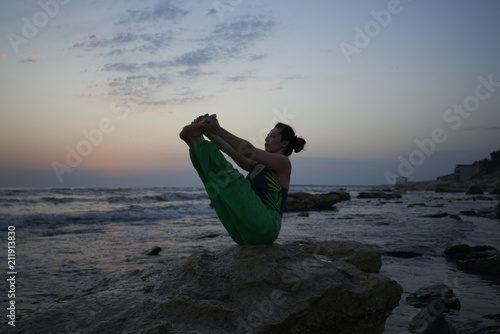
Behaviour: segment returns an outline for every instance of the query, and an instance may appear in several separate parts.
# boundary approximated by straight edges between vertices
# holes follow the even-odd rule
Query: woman
[[[270,244],[276,240],[280,232],[282,215],[288,192],[292,167],[288,157],[293,151],[297,153],[302,150],[306,140],[296,137],[292,128],[279,122],[268,134],[265,141],[265,150],[255,148],[251,143],[234,135],[220,126],[215,115],[206,114],[195,119],[192,124],[185,127],[180,134],[180,138],[186,142],[190,149],[190,158],[202,181],[220,220],[231,237],[237,244]],[[220,151],[225,152],[243,169],[249,172],[246,179],[226,160]],[[204,136],[208,137],[211,141],[205,141]]]

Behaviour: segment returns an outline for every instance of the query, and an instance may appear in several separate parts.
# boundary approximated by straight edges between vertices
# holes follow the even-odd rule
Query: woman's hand
[[[204,128],[207,131],[213,133],[215,133],[221,128],[217,119],[217,115],[215,114],[213,114],[209,116],[204,118],[203,122]]]

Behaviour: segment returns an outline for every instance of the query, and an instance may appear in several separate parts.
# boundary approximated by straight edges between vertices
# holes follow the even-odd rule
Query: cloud
[[[149,7],[139,10],[131,10],[127,11],[127,18],[117,23],[118,24],[126,24],[131,22],[140,23],[148,22],[169,21],[173,21],[187,15],[190,12],[176,6],[169,1],[162,1],[153,8]]]
[[[188,52],[185,53],[175,59],[171,64],[176,66],[180,65],[184,66],[195,67],[200,66],[221,58],[223,55],[221,48],[209,46],[204,48]]]
[[[95,48],[103,46],[104,42],[102,40],[98,40],[94,34],[87,39],[86,40],[78,41],[73,44],[73,48]]]
[[[139,34],[127,32],[121,32],[108,39],[98,39],[94,34],[87,39],[76,42],[73,44],[73,48],[78,48],[83,50],[87,50],[101,48],[110,48],[113,49],[106,54],[108,56],[120,56],[128,52],[136,52],[154,54],[160,49],[169,45],[173,40],[173,34],[164,32]]]
[[[254,17],[250,16],[246,16],[237,19],[230,23],[217,25],[213,31],[213,34],[207,39],[212,40],[226,41],[242,47],[248,46],[248,43],[253,42],[267,36],[276,26],[276,21],[273,17],[265,16]]]
[[[189,93],[188,96],[176,98],[166,99],[164,100],[152,101],[145,104],[149,104],[147,105],[164,106],[185,105],[189,104],[206,102],[215,98],[213,95],[209,96],[197,96],[193,93]]]
[[[244,82],[249,80],[255,77],[251,75],[238,75],[236,76],[228,77],[227,76],[225,80],[228,82]]]
[[[134,63],[126,63],[121,62],[117,63],[110,63],[105,65],[98,69],[98,71],[108,71],[125,72],[132,73],[137,72],[140,70],[140,66],[138,64]]]
[[[80,97],[90,97],[93,95],[90,93],[84,92],[82,93],[75,93],[75,96]]]
[[[194,67],[191,67],[187,69],[182,71],[179,71],[178,74],[181,77],[194,78],[203,77],[201,76],[211,75],[215,73],[213,72],[206,72],[202,71],[198,68]]]
[[[180,2],[168,1],[159,1],[142,9],[126,11],[122,19],[114,25],[120,28],[118,32],[105,36],[92,35],[73,44],[73,49],[88,52],[94,51],[99,53],[100,59],[105,59],[95,72],[111,73],[104,81],[94,87],[104,87],[109,95],[133,109],[135,114],[146,109],[140,106],[169,106],[203,102],[213,98],[209,93],[204,95],[192,92],[178,93],[187,80],[190,87],[196,87],[202,77],[220,75],[224,81],[224,75],[220,74],[218,67],[236,62],[261,60],[268,56],[260,50],[255,51],[255,47],[259,41],[268,37],[274,30],[277,24],[276,20],[270,16],[253,16],[247,15],[234,18],[226,22],[208,20],[207,25],[200,34],[196,25],[188,25],[188,20],[179,21],[190,14],[190,10],[183,9]],[[250,80],[252,75],[228,75],[225,80],[229,82],[241,82]],[[169,99],[164,98],[167,91],[163,89],[167,85],[171,86],[168,91]],[[191,15],[193,20],[199,19]]]
[[[33,56],[29,58],[25,58],[17,61],[20,63],[26,64],[30,63],[34,63],[45,59],[45,57],[37,56]]]

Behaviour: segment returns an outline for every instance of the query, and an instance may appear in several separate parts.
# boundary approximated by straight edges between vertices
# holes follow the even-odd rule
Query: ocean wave
[[[213,209],[206,202],[205,204],[193,205],[189,204],[178,206],[171,205],[167,206],[156,206],[150,207],[137,204],[132,204],[122,209],[113,211],[92,211],[73,213],[50,213],[20,214],[16,215],[10,214],[4,214],[0,215],[0,228],[4,229],[11,225],[18,226],[58,226],[72,224],[99,224],[111,222],[154,221],[176,219],[182,218],[187,216],[204,215],[213,213]]]
[[[79,200],[81,200],[80,199],[69,197],[42,197],[42,201],[49,202],[55,204],[61,204],[73,202]]]
[[[22,226],[82,224],[99,224],[108,222],[151,221],[166,219],[175,219],[187,216],[210,214],[214,210],[209,207],[210,201],[205,191],[200,188],[166,188],[60,188],[23,190],[9,189],[0,190],[0,228],[5,228],[10,225]]]

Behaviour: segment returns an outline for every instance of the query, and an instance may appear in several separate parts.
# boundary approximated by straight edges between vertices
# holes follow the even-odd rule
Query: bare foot
[[[204,140],[202,132],[203,130],[203,123],[199,122],[195,123],[193,123],[184,127],[182,131],[180,132],[179,137],[188,144],[188,146],[192,149]]]
[[[194,120],[193,120],[192,124],[198,123],[205,119],[206,118],[210,116],[207,114],[203,115],[202,115],[198,117]]]

